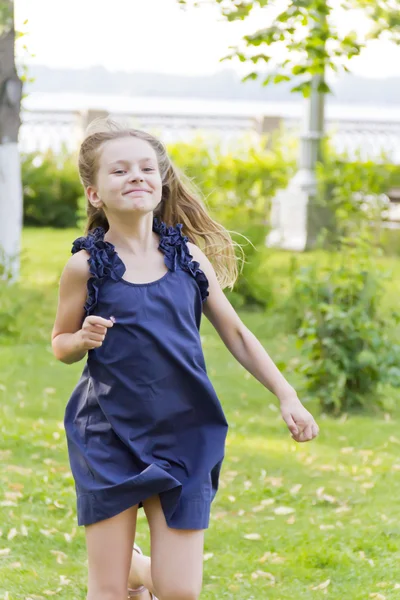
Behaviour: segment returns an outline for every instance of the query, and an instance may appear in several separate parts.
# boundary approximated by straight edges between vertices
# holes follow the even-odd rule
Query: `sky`
[[[214,5],[183,11],[175,0],[15,0],[16,30],[27,32],[17,46],[17,60],[51,67],[78,68],[101,65],[111,70],[158,72],[196,76],[214,73],[223,69],[235,69],[241,76],[250,71],[249,65],[227,61],[221,63],[219,59],[229,53],[229,46],[235,46],[244,34],[257,31],[265,17],[258,10],[245,22],[228,22],[222,18]],[[351,60],[352,73],[367,77],[381,77],[400,76],[400,48],[386,42],[375,42],[361,57]],[[365,24],[359,13],[338,13],[338,26],[340,30],[355,27],[362,31]]]

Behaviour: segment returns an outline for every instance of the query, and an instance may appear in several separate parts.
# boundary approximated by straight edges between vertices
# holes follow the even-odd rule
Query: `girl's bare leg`
[[[136,528],[138,506],[134,506],[113,517],[85,527],[86,542],[88,555],[88,589],[87,600],[127,600],[128,579],[132,555],[132,550]]]
[[[143,506],[149,523],[151,540],[151,559],[133,553],[129,578],[130,583],[129,587],[137,587],[142,584],[160,600],[198,600],[202,585],[204,534],[204,530],[183,530],[171,529],[167,525],[158,495],[144,501]]]

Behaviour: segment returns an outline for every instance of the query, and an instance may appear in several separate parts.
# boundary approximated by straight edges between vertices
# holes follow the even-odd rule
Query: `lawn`
[[[400,598],[400,529],[398,504],[400,496],[400,438],[397,413],[368,416],[346,416],[336,421],[318,414],[317,406],[308,406],[317,415],[322,432],[316,441],[301,446],[292,441],[277,409],[276,400],[234,360],[205,318],[201,330],[209,373],[225,410],[230,426],[220,489],[213,506],[210,528],[206,534],[203,600],[274,600],[328,598],[333,600],[390,599]],[[54,596],[62,600],[84,600],[86,596],[86,552],[83,528],[76,525],[75,492],[69,467],[63,424],[65,406],[85,361],[70,366],[57,362],[51,352],[50,337],[56,305],[58,278],[77,232],[27,229],[24,233],[24,245],[21,287],[15,299],[18,311],[14,319],[20,335],[4,339],[0,351],[0,464],[0,600],[37,600]],[[242,319],[254,331],[276,361],[301,359],[293,339],[278,333],[274,314],[243,312]],[[145,517],[140,511],[137,540],[146,552],[150,548]],[[387,302],[392,304],[398,296],[398,283],[393,280]],[[289,379],[301,389],[301,380],[291,375]],[[399,273],[398,262],[390,261]]]

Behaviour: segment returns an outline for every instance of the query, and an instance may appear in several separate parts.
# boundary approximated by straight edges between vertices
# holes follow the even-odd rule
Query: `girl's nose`
[[[143,181],[143,176],[139,173],[131,173],[130,178],[131,181]]]

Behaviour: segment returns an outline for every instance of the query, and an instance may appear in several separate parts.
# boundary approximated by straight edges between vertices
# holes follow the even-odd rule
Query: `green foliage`
[[[64,152],[56,156],[51,150],[42,155],[31,153],[22,157],[21,163],[24,203],[24,224],[29,225],[61,227],[75,226],[77,222],[78,199],[82,192],[82,188],[78,178],[77,167],[74,157]]]
[[[391,40],[398,44],[400,41],[400,12],[398,2],[391,2],[387,0],[356,0],[356,5],[362,8],[372,21],[374,25],[369,35],[369,39],[375,39],[385,32],[390,34]]]
[[[399,170],[396,166],[386,161],[384,156],[380,161],[373,161],[351,160],[344,155],[338,156],[331,149],[324,151],[323,163],[316,164],[316,173],[318,184],[318,193],[317,204],[325,214],[326,229],[322,234],[325,238],[325,244],[335,246],[335,240],[340,240],[343,236],[358,235],[360,227],[367,223],[373,224],[374,229],[375,241],[379,243],[382,225],[386,218],[386,211],[388,204],[387,195]]]
[[[0,37],[8,34],[13,26],[13,2],[10,0],[0,0]]]
[[[28,330],[33,330],[38,320],[37,315],[42,309],[42,295],[37,291],[26,290],[18,283],[7,283],[0,280],[0,344],[3,346],[15,344]]]
[[[299,266],[299,260],[293,260],[291,272],[292,288],[284,305],[289,330],[296,332],[304,360],[302,371],[306,378],[308,393],[319,398],[323,410],[334,414],[362,408],[368,405],[377,406],[382,396],[383,385],[399,385],[400,371],[397,367],[400,359],[400,347],[394,343],[393,332],[400,321],[397,313],[382,309],[385,279],[389,276],[383,269],[379,260],[382,228],[387,204],[387,195],[397,171],[393,165],[384,162],[354,161],[325,152],[324,164],[317,165],[317,175],[319,184],[317,205],[328,214],[328,223],[319,240],[320,247],[329,248],[331,253],[312,252],[308,266]]]
[[[241,45],[236,47],[221,60],[237,58],[242,62],[266,65],[273,58],[276,65],[271,73],[252,71],[242,80],[261,78],[263,85],[276,84],[285,81],[293,81],[292,92],[300,93],[306,97],[310,95],[314,76],[318,77],[317,87],[319,92],[325,94],[331,91],[324,78],[327,71],[349,70],[346,63],[354,57],[359,55],[369,40],[385,36],[397,43],[400,42],[400,12],[396,3],[389,0],[338,0],[332,3],[325,0],[301,0],[285,3],[278,14],[273,10],[269,13],[268,8],[275,8],[276,3],[271,0],[213,0],[219,6],[222,14],[228,21],[245,20],[250,16],[254,9],[264,9],[264,14],[260,21],[265,26],[252,33],[244,36]],[[363,34],[352,31],[342,35],[337,30],[337,11],[350,8],[360,8],[364,13],[370,26]],[[185,7],[191,5],[196,7],[208,3],[208,0],[177,0],[179,4]],[[286,51],[283,59],[276,61],[276,57],[282,55],[282,46]]]
[[[338,252],[330,254],[323,264],[317,257],[309,266],[300,267],[295,263],[292,272],[292,285],[291,296],[286,309],[291,317],[292,328],[297,332],[298,342],[303,358],[301,372],[306,378],[306,388],[311,396],[317,397],[324,411],[335,414],[376,405],[383,399],[382,393],[384,384],[400,386],[400,346],[395,342],[393,331],[400,322],[400,315],[393,311],[385,311],[382,306],[385,280],[391,275],[382,269],[368,232],[363,235],[360,231],[357,237],[341,239],[341,245]]]

